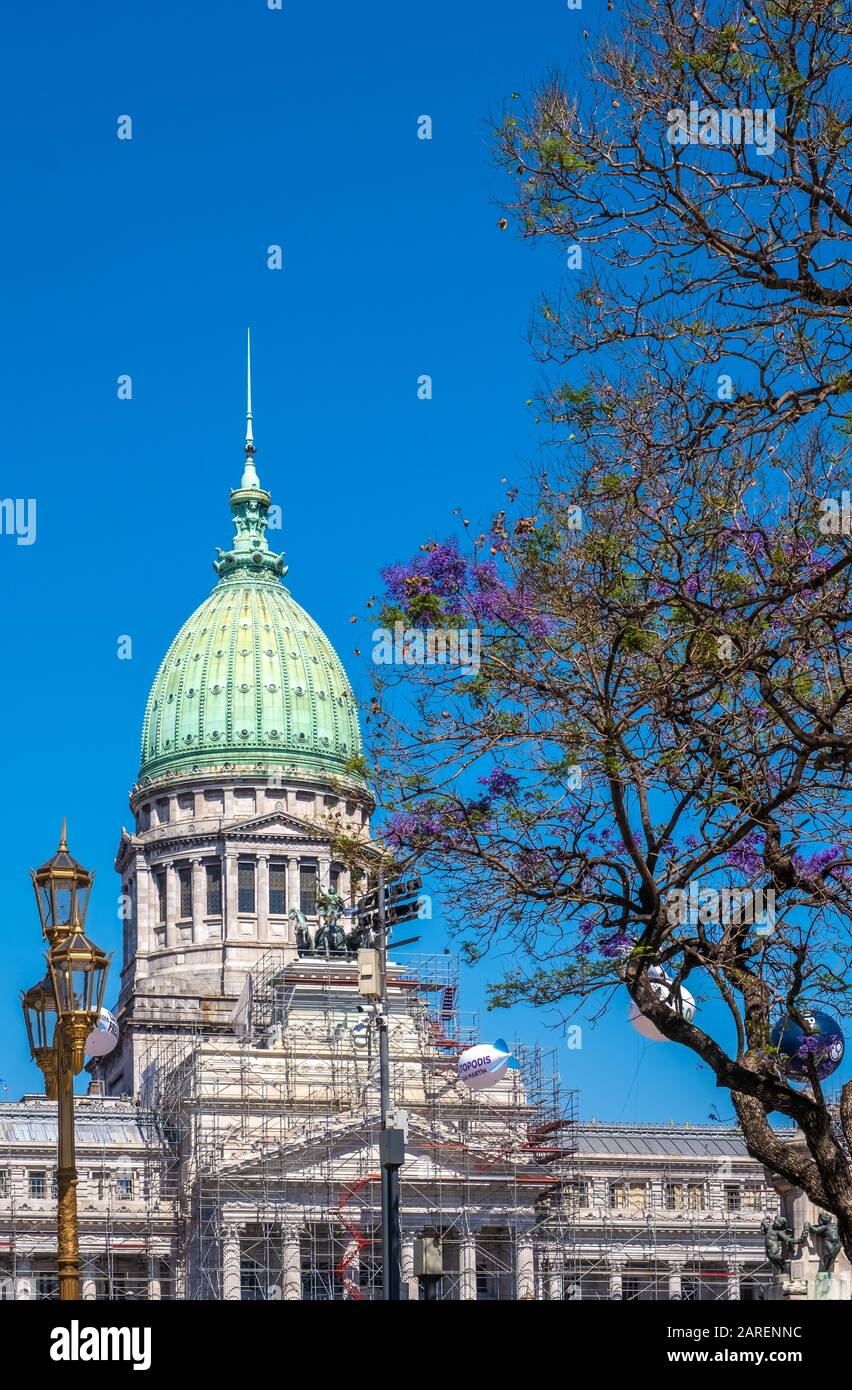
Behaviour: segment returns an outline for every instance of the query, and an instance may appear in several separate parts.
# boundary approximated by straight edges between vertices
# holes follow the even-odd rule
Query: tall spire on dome
[[[255,448],[253,436],[253,426],[251,392],[251,356],[250,329],[247,327],[247,403],[245,453],[246,461],[240,485],[240,489],[260,489],[260,481],[255,468],[254,460]]]
[[[231,490],[230,503],[236,530],[232,549],[226,553],[217,547],[214,568],[221,579],[226,580],[232,575],[244,580],[247,571],[267,580],[272,575],[279,578],[287,573],[283,553],[277,554],[271,551],[265,534],[269,521],[270,495],[262,487],[255,468],[251,390],[251,359],[250,330],[247,330],[247,394],[245,463],[239,488]]]

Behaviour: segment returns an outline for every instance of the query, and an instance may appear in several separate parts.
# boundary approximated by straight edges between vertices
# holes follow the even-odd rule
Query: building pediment
[[[379,1173],[378,1141],[379,1113],[372,1117],[338,1121],[331,1134],[325,1126],[314,1135],[308,1127],[288,1145],[277,1144],[221,1167],[221,1175],[249,1186],[255,1182],[268,1186],[271,1173],[280,1184],[315,1183],[318,1163],[335,1162],[343,1173]],[[415,1117],[410,1117],[406,1145],[405,1176],[408,1182],[439,1183],[492,1183],[502,1177],[508,1182],[517,1181],[520,1171],[533,1192],[539,1180],[544,1188],[555,1181],[554,1171],[530,1156],[502,1152],[484,1136],[468,1140],[457,1126],[443,1126],[441,1135]]]
[[[288,840],[295,844],[329,845],[333,832],[317,822],[292,815],[282,805],[260,815],[255,815],[223,825],[221,821],[209,822],[202,820],[169,823],[143,835],[131,834],[123,827],[115,862],[116,870],[121,874],[131,853],[141,851],[148,855],[162,847],[171,853],[196,852],[206,847],[211,849],[218,843],[262,840],[267,837],[275,841]]]
[[[296,841],[328,841],[332,837],[327,828],[314,821],[298,817],[287,811],[282,804],[272,810],[230,824],[225,833],[228,837],[241,837],[254,838],[265,833],[283,834]]]

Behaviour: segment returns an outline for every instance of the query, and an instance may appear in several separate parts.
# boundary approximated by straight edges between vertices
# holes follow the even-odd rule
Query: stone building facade
[[[149,695],[143,723],[141,768],[129,802],[135,826],[122,832],[115,865],[121,877],[125,926],[118,1014],[123,1044],[102,1071],[108,1094],[132,1093],[138,1088],[140,1057],[155,1038],[198,1029],[223,1030],[250,968],[271,947],[295,955],[294,914],[299,911],[316,930],[318,892],[336,889],[347,903],[354,892],[352,854],[369,866],[371,799],[360,771],[361,741],[355,700],[343,666],[326,636],[283,585],[284,557],[268,548],[271,497],[256,475],[250,401],[241,485],[229,496],[236,534],[230,551],[216,551],[217,585],[181,628],[166,654]],[[349,855],[341,860],[337,847],[346,844]]]
[[[268,547],[272,500],[256,474],[250,400],[244,469],[230,500],[236,538],[216,560],[217,584],[176,635],[156,676],[144,716],[141,766],[130,800],[132,828],[122,830],[115,863],[122,885],[124,936],[118,999],[119,1047],[93,1067],[92,1093],[77,1103],[79,1207],[84,1298],[356,1299],[376,1297],[380,1280],[378,1156],[379,1102],[375,1041],[362,1015],[354,960],[315,951],[321,896],[335,889],[345,904],[365,888],[376,860],[355,703],[343,666],[325,635],[283,586],[284,558]],[[437,1296],[461,1300],[757,1297],[769,1282],[758,1225],[775,1200],[734,1131],[576,1124],[572,1099],[541,1083],[540,1059],[532,1056],[490,1091],[473,1093],[459,1084],[454,1063],[468,1037],[457,1015],[458,989],[443,963],[409,960],[389,968],[388,999],[392,1098],[408,1140],[402,1174],[403,1276],[410,1298],[422,1293],[414,1274],[414,1240],[425,1231],[441,1237],[444,1263]],[[0,1295],[20,1299],[55,1297],[55,1107],[42,1096],[0,1105]]]

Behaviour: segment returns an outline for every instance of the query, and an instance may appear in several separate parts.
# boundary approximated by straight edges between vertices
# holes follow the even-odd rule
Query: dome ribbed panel
[[[254,770],[267,765],[290,765],[308,771],[343,775],[349,760],[362,749],[352,691],[340,661],[324,633],[276,580],[224,579],[181,629],[165,656],[150,694],[144,721],[140,780],[227,764]]]

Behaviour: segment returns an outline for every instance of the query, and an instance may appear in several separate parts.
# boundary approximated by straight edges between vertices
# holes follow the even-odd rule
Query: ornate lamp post
[[[83,934],[93,875],[70,856],[66,844],[66,827],[64,819],[58,853],[32,874],[43,934],[50,946],[46,955],[48,974],[21,997],[31,1054],[44,1075],[46,1095],[58,1099],[58,1197],[57,1216],[59,1299],[76,1301],[80,1296],[80,1266],[77,1215],[77,1176],[75,1155],[73,1078],[84,1066],[86,1039],[96,1024],[102,1005],[110,957]]]

